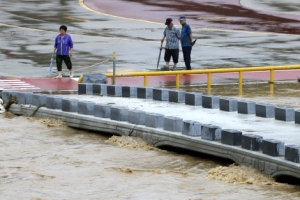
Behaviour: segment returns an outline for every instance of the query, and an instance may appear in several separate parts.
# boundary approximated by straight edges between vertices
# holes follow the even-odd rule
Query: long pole
[[[113,83],[111,84],[115,85],[116,83],[116,54],[114,51],[113,56]]]

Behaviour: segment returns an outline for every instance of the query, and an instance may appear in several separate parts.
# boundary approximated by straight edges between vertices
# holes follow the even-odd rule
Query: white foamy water
[[[300,188],[278,184],[272,182],[268,185],[255,184],[255,180],[251,184],[247,184],[250,174],[246,175],[247,168],[225,168],[220,166],[225,163],[208,156],[197,156],[171,152],[154,148],[138,138],[112,136],[67,128],[62,122],[51,120],[45,120],[14,116],[8,113],[0,115],[0,199],[138,199],[244,199],[300,199]],[[243,174],[243,184],[237,181],[228,181],[235,172]],[[252,171],[254,179],[266,181],[261,174]],[[222,181],[225,175],[227,181]],[[213,174],[217,175],[215,181]]]

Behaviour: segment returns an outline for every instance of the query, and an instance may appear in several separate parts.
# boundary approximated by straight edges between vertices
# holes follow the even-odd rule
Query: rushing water
[[[280,184],[252,169],[232,165],[228,162],[220,159],[202,155],[176,151],[178,152],[157,149],[138,138],[113,136],[102,133],[96,133],[72,129],[68,127],[62,122],[54,120],[28,118],[7,113],[0,115],[0,193],[1,199],[284,199],[300,199],[300,187]]]

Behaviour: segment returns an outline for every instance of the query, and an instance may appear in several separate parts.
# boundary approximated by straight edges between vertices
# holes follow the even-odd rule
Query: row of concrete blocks
[[[95,94],[108,95],[119,97],[124,97],[139,98],[173,102],[181,103],[185,103],[186,105],[201,106],[205,108],[218,109],[229,112],[234,112],[236,111],[241,114],[255,114],[259,117],[270,118],[274,118],[278,120],[285,121],[294,121],[300,125],[300,111],[296,111],[292,108],[286,107],[275,107],[274,105],[268,104],[257,103],[252,101],[238,101],[232,98],[221,98],[217,96],[207,95],[203,95],[199,93],[188,92],[156,88],[143,87],[123,86],[117,85],[95,84],[79,84],[78,89],[78,94],[87,94],[91,95]]]
[[[10,97],[16,97],[19,104],[28,104],[36,106],[41,106],[45,105],[47,109],[59,109],[66,112],[76,112],[85,115],[94,115],[95,117],[108,118],[112,120],[126,122],[137,125],[144,125],[153,128],[161,128],[166,131],[175,132],[180,132],[184,135],[192,137],[200,137],[205,140],[216,141],[220,140],[222,144],[236,146],[240,146],[244,149],[255,151],[262,151],[264,154],[272,156],[285,156],[286,160],[298,163],[300,162],[300,146],[292,145],[288,145],[284,146],[284,142],[270,139],[264,139],[260,136],[249,134],[242,134],[242,132],[236,130],[226,129],[222,130],[221,127],[207,124],[202,124],[199,122],[188,120],[184,120],[180,118],[154,113],[148,113],[138,110],[129,110],[128,108],[118,107],[114,107],[104,104],[96,104],[93,102],[85,101],[81,101],[74,99],[64,98],[57,96],[52,96],[44,94],[35,94],[28,92],[21,93],[19,92],[11,92],[3,91],[2,96],[5,103]]]

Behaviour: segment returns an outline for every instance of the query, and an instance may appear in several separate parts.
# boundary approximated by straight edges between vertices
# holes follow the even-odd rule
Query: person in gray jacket
[[[172,56],[172,58],[174,63],[173,70],[175,70],[178,62],[179,54],[179,46],[180,34],[180,30],[174,26],[175,25],[171,22],[174,21],[170,18],[167,18],[165,24],[167,26],[164,31],[163,36],[162,40],[161,38],[161,43],[162,45],[166,37],[165,53],[164,58],[166,65],[163,69],[168,70],[169,68],[169,63]]]

